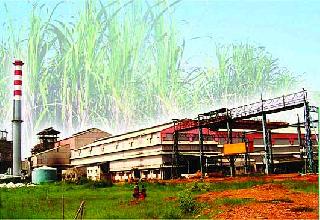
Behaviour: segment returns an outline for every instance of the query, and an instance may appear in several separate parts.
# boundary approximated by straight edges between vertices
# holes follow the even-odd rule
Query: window
[[[152,141],[153,137],[153,133],[151,133],[150,138],[150,144]]]
[[[165,138],[163,139],[166,141],[174,140],[173,139],[173,134],[166,134]]]
[[[119,142],[117,141],[115,148],[118,149],[119,145]]]

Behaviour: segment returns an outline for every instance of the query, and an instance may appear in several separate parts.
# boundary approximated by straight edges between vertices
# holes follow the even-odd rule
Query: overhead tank
[[[57,180],[57,168],[48,167],[46,166],[42,166],[44,167],[35,168],[32,172],[32,183],[37,184],[43,183],[54,182]]]

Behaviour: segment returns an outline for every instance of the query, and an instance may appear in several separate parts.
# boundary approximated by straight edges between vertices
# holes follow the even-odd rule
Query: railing
[[[303,91],[270,99],[266,100],[262,100],[251,104],[240,106],[235,108],[229,109],[224,108],[213,111],[207,113],[199,114],[198,117],[200,120],[185,119],[175,121],[175,131],[185,131],[189,130],[196,129],[200,126],[206,126],[210,125],[212,126],[217,125],[222,122],[227,121],[230,117],[233,120],[246,119],[254,117],[262,114],[263,113],[269,114],[270,113],[275,113],[296,108],[303,106],[307,98],[307,93],[304,89]]]
[[[279,97],[266,100],[262,100],[262,101],[230,109],[230,114],[233,119],[247,117],[253,117],[253,116],[261,114],[263,112],[278,112],[283,110],[286,109],[294,108],[300,106],[304,104],[307,95],[305,90],[303,90],[303,91]]]

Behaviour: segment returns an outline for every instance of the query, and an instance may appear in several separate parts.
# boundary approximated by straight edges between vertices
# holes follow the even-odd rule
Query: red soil
[[[197,200],[201,202],[206,202],[213,203],[216,199],[229,198],[251,199],[247,203],[238,205],[221,205],[218,209],[223,211],[222,213],[211,217],[213,218],[232,219],[250,219],[254,218],[283,219],[318,219],[318,194],[312,193],[295,192],[287,189],[279,184],[268,183],[263,185],[259,185],[248,189],[230,190],[219,192],[211,192],[197,196]],[[215,210],[206,209],[203,214],[207,215],[215,211]],[[283,178],[287,179],[287,175],[283,176],[277,176],[276,178],[272,178],[273,180],[277,179],[280,180]],[[311,179],[303,177],[296,180],[305,180],[309,181]],[[311,177],[312,182],[315,181]],[[295,176],[291,178],[296,178]]]
[[[265,176],[250,176],[230,177],[222,177],[212,178],[214,177],[205,178],[201,181],[206,182],[240,182],[253,181],[257,181],[262,180],[266,182],[275,181],[293,180],[296,181],[307,181],[313,183],[318,183],[318,175],[312,174],[305,175],[301,175],[297,173],[293,173],[295,174],[276,174]],[[200,178],[194,178],[190,179],[184,179],[164,180],[160,180],[156,182],[165,183],[176,184],[185,183],[189,183],[193,182],[200,181]]]

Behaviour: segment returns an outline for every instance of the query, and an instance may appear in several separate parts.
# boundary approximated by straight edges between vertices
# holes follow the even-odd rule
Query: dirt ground
[[[205,178],[204,177],[203,182],[238,182],[253,181],[257,181],[262,180],[266,182],[271,181],[282,181],[286,180],[303,181],[307,181],[311,183],[317,183],[318,181],[318,175],[301,175],[297,173],[292,173],[294,174],[274,174],[266,176],[252,176],[248,177],[248,176],[227,177],[219,177]],[[199,178],[193,178],[191,179],[180,179],[157,181],[159,182],[163,182],[175,184],[186,183],[190,183],[192,182],[199,181]]]
[[[203,214],[205,214],[214,218],[229,219],[251,219],[255,218],[282,219],[318,219],[318,214],[319,210],[318,205],[318,194],[314,193],[299,192],[290,190],[281,185],[275,183],[271,183],[271,180],[275,182],[284,180],[307,181],[313,184],[318,184],[318,176],[316,175],[301,176],[298,174],[287,174],[285,175],[271,175],[262,178],[267,182],[262,185],[258,185],[248,189],[228,190],[220,192],[210,192],[197,196],[197,200],[201,202],[206,202],[210,204],[214,204],[218,200],[238,199],[244,203],[224,204],[219,205],[218,209],[222,211],[220,214],[215,214],[218,205],[212,205],[212,208],[205,209]],[[237,178],[224,178],[224,180],[212,179],[208,179],[205,181],[247,181],[248,177],[241,177]],[[254,178],[250,178],[252,181]]]

